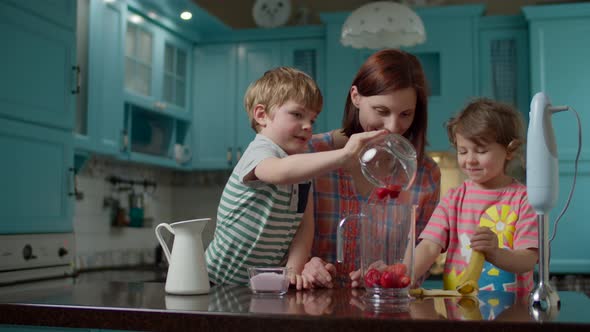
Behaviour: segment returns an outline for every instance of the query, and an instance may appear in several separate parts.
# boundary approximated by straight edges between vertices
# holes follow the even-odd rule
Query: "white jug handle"
[[[161,223],[156,226],[155,231],[156,236],[159,242],[162,247],[166,257],[169,263],[171,263],[171,256],[170,251],[160,232],[162,228],[162,227],[166,229],[171,233],[174,235],[175,234],[173,229],[169,224],[165,223]]]

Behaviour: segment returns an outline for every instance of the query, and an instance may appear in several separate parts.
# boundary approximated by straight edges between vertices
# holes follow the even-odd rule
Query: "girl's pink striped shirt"
[[[443,277],[445,288],[454,290],[458,277],[468,264],[471,253],[469,242],[481,220],[485,219],[487,224],[498,236],[500,247],[511,249],[521,249],[538,248],[538,232],[536,220],[536,214],[528,202],[526,187],[522,184],[515,180],[509,185],[500,189],[484,190],[477,187],[472,181],[467,180],[460,186],[450,190],[441,200],[424,230],[420,235],[420,239],[428,239],[440,245],[447,254]],[[533,285],[533,271],[515,275],[515,283],[501,284],[505,290],[515,290],[519,292],[529,292]]]

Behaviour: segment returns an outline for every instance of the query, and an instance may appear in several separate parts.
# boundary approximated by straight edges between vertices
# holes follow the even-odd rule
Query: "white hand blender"
[[[539,247],[539,281],[529,298],[530,311],[536,316],[553,317],[559,311],[560,301],[557,291],[552,288],[549,282],[549,212],[555,205],[557,200],[559,187],[558,178],[558,165],[557,150],[551,117],[554,113],[567,110],[568,106],[552,106],[547,95],[539,91],[532,99],[530,109],[530,118],[527,136],[527,142],[526,181],[528,198],[531,205],[537,214]]]

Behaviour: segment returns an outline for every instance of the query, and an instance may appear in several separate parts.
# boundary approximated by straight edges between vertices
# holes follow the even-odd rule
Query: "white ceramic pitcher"
[[[159,242],[162,247],[169,264],[165,287],[165,291],[170,294],[186,295],[203,294],[208,293],[210,289],[209,281],[204,254],[202,239],[202,231],[210,218],[197,219],[177,222],[169,224],[165,223],[161,223],[155,227],[155,233]],[[174,235],[174,240],[171,253],[160,232],[164,228]]]

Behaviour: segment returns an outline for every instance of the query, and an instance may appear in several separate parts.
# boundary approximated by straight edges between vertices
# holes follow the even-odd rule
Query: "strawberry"
[[[364,277],[365,285],[365,287],[376,287],[380,286],[381,273],[377,270],[373,268],[370,268],[366,273]]]
[[[399,280],[399,282],[398,283],[400,288],[404,288],[408,286],[410,284],[411,280],[409,276],[405,275],[403,275]]]
[[[397,281],[397,277],[393,273],[388,271],[384,271],[381,276],[380,282],[382,287],[385,288],[396,288],[398,282]]]
[[[407,267],[402,263],[398,263],[391,265],[386,268],[387,271],[391,272],[399,278],[403,276],[407,273]]]
[[[379,199],[382,199],[388,195],[389,191],[385,188],[376,188],[375,191],[376,194]]]
[[[401,186],[397,185],[388,185],[387,188],[389,196],[393,199],[398,197],[401,191]]]

